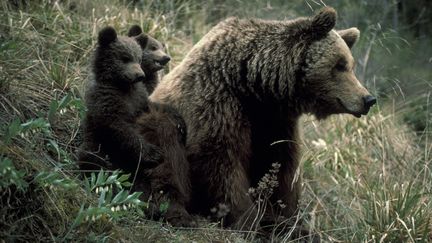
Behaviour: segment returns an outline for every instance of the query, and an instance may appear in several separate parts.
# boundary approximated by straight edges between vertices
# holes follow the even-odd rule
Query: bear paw
[[[174,227],[197,227],[198,225],[196,218],[190,215],[184,208],[174,206],[170,208],[169,208],[165,215],[165,218],[168,223]]]
[[[170,225],[171,225],[174,227],[182,227],[193,228],[198,226],[198,224],[195,218],[192,216],[188,214],[187,214],[180,216],[176,217],[166,218],[166,219]]]

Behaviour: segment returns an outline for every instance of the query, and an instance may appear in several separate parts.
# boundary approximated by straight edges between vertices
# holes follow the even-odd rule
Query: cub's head
[[[171,59],[166,53],[162,44],[158,41],[152,37],[144,33],[139,25],[135,25],[130,28],[128,35],[130,37],[135,37],[137,41],[140,45],[142,49],[142,61],[141,66],[145,73],[153,73],[158,71],[162,69]]]
[[[376,98],[372,96],[363,86],[356,77],[354,72],[355,62],[350,50],[358,39],[360,34],[358,28],[351,28],[337,31],[333,30],[336,22],[336,11],[331,8],[325,8],[316,15],[310,19],[310,33],[314,39],[306,51],[305,64],[301,71],[304,75],[303,84],[308,96],[314,101],[310,111],[319,118],[324,118],[331,114],[348,113],[358,117],[367,114],[369,110],[376,102]]]
[[[128,37],[118,36],[115,30],[111,27],[106,27],[100,31],[98,37],[98,42],[93,61],[93,71],[97,82],[109,83],[121,87],[125,87],[145,79],[145,75],[140,66],[142,55],[141,49],[137,42],[132,38]]]

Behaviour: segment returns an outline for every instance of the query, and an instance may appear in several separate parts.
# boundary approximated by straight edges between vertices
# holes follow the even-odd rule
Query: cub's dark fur
[[[136,176],[133,190],[143,191],[146,201],[151,194],[155,194],[156,202],[169,201],[169,207],[165,217],[172,224],[178,226],[188,226],[193,225],[193,220],[184,208],[189,199],[188,164],[185,158],[185,152],[186,128],[183,120],[176,111],[166,105],[159,105],[148,100],[148,94],[145,85],[145,75],[140,65],[142,58],[141,37],[118,37],[113,27],[106,27],[99,34],[98,43],[92,62],[92,75],[85,99],[88,111],[83,124],[83,142],[78,154],[81,170],[97,170],[101,167],[112,169],[121,169]]]
[[[143,53],[141,67],[146,74],[146,78],[144,82],[146,87],[149,94],[151,94],[159,82],[159,76],[158,72],[171,60],[170,56],[166,54],[165,49],[162,43],[157,40],[144,32],[138,25],[134,25],[129,29],[128,36],[137,38],[142,49]]]
[[[141,81],[146,77],[140,66],[142,55],[141,48],[133,38],[127,37],[118,37],[114,29],[110,27],[106,27],[99,33],[98,42],[92,61],[90,83],[86,92],[85,100],[88,111],[83,124],[83,143],[78,155],[82,169],[97,169],[102,165],[109,168],[120,168],[128,172],[135,172],[139,165],[143,167],[153,167],[162,160],[162,154],[157,147],[147,142],[137,132],[136,118],[144,111],[148,109],[148,96],[145,86]],[[108,157],[109,163],[105,162]]]

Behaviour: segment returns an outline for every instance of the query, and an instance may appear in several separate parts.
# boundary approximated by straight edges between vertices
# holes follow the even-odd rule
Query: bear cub
[[[141,69],[145,72],[146,76],[144,83],[150,96],[159,82],[159,76],[158,72],[171,60],[170,56],[166,54],[163,44],[149,35],[143,32],[140,26],[134,25],[128,30],[128,36],[137,38],[138,42],[142,49],[142,56]]]
[[[97,48],[94,53],[91,68],[92,79],[85,96],[85,100],[88,111],[83,122],[83,142],[78,152],[78,160],[82,170],[97,170],[103,167],[109,169],[121,169],[135,176],[133,190],[143,191],[143,199],[147,201],[150,196],[155,194],[156,203],[168,201],[169,206],[164,218],[174,226],[190,226],[194,224],[192,218],[187,212],[185,207],[189,200],[188,165],[185,156],[186,127],[182,117],[173,109],[165,105],[160,105],[149,101],[147,89],[145,85],[145,74],[141,67],[142,55],[142,36],[130,37],[117,36],[116,31],[111,27],[107,27],[99,32]]]
[[[148,94],[142,82],[146,77],[140,66],[142,55],[140,46],[133,38],[125,37],[118,37],[114,29],[109,26],[100,31],[98,38],[98,44],[92,58],[91,69],[91,78],[85,94],[85,100],[88,111],[83,123],[83,143],[78,154],[82,169],[97,169],[102,165],[107,168],[121,168],[128,172],[133,172],[137,169],[137,165],[142,162],[142,167],[155,167],[162,159],[162,155],[157,147],[146,142],[137,132],[135,120],[144,110],[148,109]],[[106,157],[110,158],[107,164]]]

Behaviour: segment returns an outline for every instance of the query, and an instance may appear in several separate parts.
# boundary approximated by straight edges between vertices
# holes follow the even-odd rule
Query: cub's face
[[[156,72],[164,68],[164,66],[172,59],[165,53],[165,49],[163,45],[155,39],[150,36],[147,36],[148,40],[146,45],[143,49],[142,61],[141,65],[143,69],[149,72]]]
[[[117,85],[129,85],[144,80],[145,75],[140,65],[142,57],[142,52],[140,47],[134,39],[129,37],[118,37],[115,31],[112,27],[106,27],[99,33],[98,40],[98,45],[96,52],[94,63],[95,73],[100,79],[106,82],[113,82]]]
[[[153,73],[163,69],[166,64],[172,59],[166,54],[164,46],[158,41],[152,37],[144,33],[140,27],[134,24],[128,32],[128,36],[136,38],[137,41],[140,45],[142,49],[142,61],[141,66],[145,73]]]
[[[337,32],[333,30],[329,32],[325,38],[312,43],[306,55],[305,66],[304,70],[305,76],[305,88],[314,100],[313,106],[310,111],[319,118],[324,118],[328,115],[342,113],[348,113],[358,117],[367,114],[371,106],[375,104],[376,100],[361,83],[356,77],[354,72],[355,66],[355,62],[352,56],[350,49],[359,37],[359,31],[355,28],[345,30]]]

